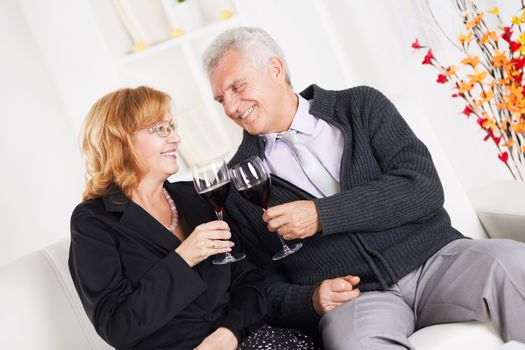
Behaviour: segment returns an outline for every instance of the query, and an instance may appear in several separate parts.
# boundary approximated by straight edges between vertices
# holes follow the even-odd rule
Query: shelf
[[[239,19],[237,15],[230,18],[216,23],[214,23],[206,26],[183,35],[181,37],[170,39],[148,47],[142,51],[130,54],[117,61],[119,65],[125,65],[160,53],[173,48],[181,47],[187,45],[194,40],[219,33],[235,25],[239,25]]]

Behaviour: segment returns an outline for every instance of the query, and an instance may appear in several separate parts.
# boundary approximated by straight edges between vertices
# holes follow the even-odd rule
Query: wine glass
[[[202,163],[195,164],[193,171],[193,180],[194,186],[199,196],[205,200],[215,211],[218,220],[223,220],[222,212],[230,187],[230,175],[225,160],[218,158]],[[235,262],[245,258],[246,254],[236,253],[232,254],[227,252],[221,257],[213,260],[213,264],[220,265]]]
[[[271,179],[262,161],[258,156],[254,156],[231,168],[232,180],[234,185],[240,194],[254,204],[261,207],[265,212],[269,205],[271,189]],[[282,245],[283,249],[277,253],[271,259],[278,260],[292,254],[301,248],[304,244],[298,243],[289,246],[279,234],[277,235]]]

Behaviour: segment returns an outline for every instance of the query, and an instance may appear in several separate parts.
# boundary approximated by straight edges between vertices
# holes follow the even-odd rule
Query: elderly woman
[[[232,250],[231,230],[226,222],[213,220],[214,214],[205,202],[199,199],[190,182],[168,183],[167,178],[178,171],[177,152],[180,140],[172,114],[170,96],[145,86],[134,89],[121,89],[103,97],[91,108],[84,125],[82,147],[87,165],[87,180],[82,203],[75,208],[71,220],[71,242],[69,266],[74,283],[87,314],[99,335],[115,348],[123,349],[237,349],[259,348],[263,340],[273,344],[270,348],[278,348],[285,343],[292,349],[308,349],[312,347],[310,341],[294,331],[262,327],[266,304],[262,275],[245,261],[224,265],[213,265],[207,257]]]

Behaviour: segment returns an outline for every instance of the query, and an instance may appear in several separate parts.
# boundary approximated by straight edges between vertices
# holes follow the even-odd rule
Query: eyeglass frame
[[[146,130],[147,132],[151,134],[155,133],[160,137],[165,138],[169,136],[174,131],[178,130],[179,125],[175,119],[170,120],[172,121],[167,121],[165,120],[157,122],[154,126],[147,129]],[[158,128],[162,126],[166,126],[166,132],[160,132]]]

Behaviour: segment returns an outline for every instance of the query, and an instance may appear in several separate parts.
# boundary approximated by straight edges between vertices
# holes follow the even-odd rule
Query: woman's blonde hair
[[[126,196],[131,197],[131,191],[138,186],[140,180],[148,169],[137,158],[132,142],[132,135],[141,129],[147,128],[164,119],[166,113],[171,113],[172,99],[165,93],[148,87],[143,86],[132,89],[128,88],[120,89],[103,96],[92,106],[85,119],[81,134],[81,148],[86,161],[86,183],[83,195],[83,200],[88,200],[105,195],[120,189]]]

